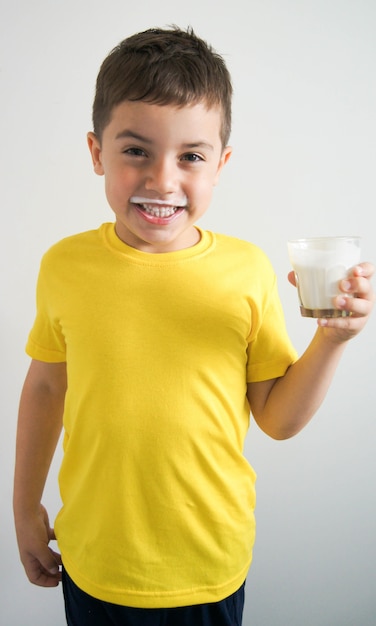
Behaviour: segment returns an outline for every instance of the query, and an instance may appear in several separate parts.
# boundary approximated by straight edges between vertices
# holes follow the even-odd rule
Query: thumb
[[[49,574],[54,575],[58,574],[59,570],[59,565],[61,565],[61,558],[59,554],[49,549],[38,555],[38,559],[40,564]]]
[[[296,278],[295,273],[294,271],[290,271],[288,274],[288,281],[294,286],[296,286]]]

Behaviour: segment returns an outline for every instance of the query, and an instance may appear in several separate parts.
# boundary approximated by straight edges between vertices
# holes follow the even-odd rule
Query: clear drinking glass
[[[297,288],[300,304],[301,315],[305,317],[335,317],[346,316],[348,312],[333,308],[333,298],[341,293],[338,285],[339,281],[347,277],[350,269],[360,262],[360,237],[354,236],[335,236],[333,237],[323,237],[305,238],[288,241],[288,251],[291,264],[295,273]]]

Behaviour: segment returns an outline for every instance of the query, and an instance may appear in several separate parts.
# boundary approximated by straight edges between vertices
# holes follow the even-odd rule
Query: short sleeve
[[[54,306],[54,299],[53,276],[44,260],[42,261],[37,284],[37,290],[36,301],[37,307],[36,316],[26,344],[26,352],[31,358],[42,361],[54,363],[66,361],[66,350],[65,339],[62,331],[61,324]]]
[[[258,317],[257,330],[252,336],[248,349],[247,378],[247,382],[257,382],[283,376],[288,368],[298,357],[297,353],[292,344],[287,332],[284,315],[277,288],[276,280],[274,276],[274,281],[263,308],[259,310]]]

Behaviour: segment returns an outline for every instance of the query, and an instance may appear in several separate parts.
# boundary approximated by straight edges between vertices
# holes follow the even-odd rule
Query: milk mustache
[[[290,261],[295,272],[302,316],[311,317],[332,317],[341,316],[347,313],[333,308],[333,298],[340,293],[338,285],[339,281],[346,277],[350,269],[360,261],[360,245],[359,238],[351,237],[325,237],[319,238],[295,240],[288,243]]]

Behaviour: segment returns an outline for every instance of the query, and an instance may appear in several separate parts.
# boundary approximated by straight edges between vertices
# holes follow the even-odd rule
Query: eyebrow
[[[116,135],[115,139],[117,140],[122,139],[129,138],[146,143],[151,143],[153,142],[149,139],[141,135],[130,130],[124,129],[126,130],[121,131]]]
[[[206,148],[212,150],[214,150],[214,146],[211,144],[207,142],[203,141],[198,141],[196,142],[183,144],[184,149],[191,149]]]
[[[152,144],[153,142],[151,139],[147,138],[140,134],[128,129],[125,129],[116,134],[115,140],[132,139],[148,144]],[[196,142],[182,144],[182,148],[189,150],[203,148],[214,150],[214,146],[206,141],[194,141]]]

